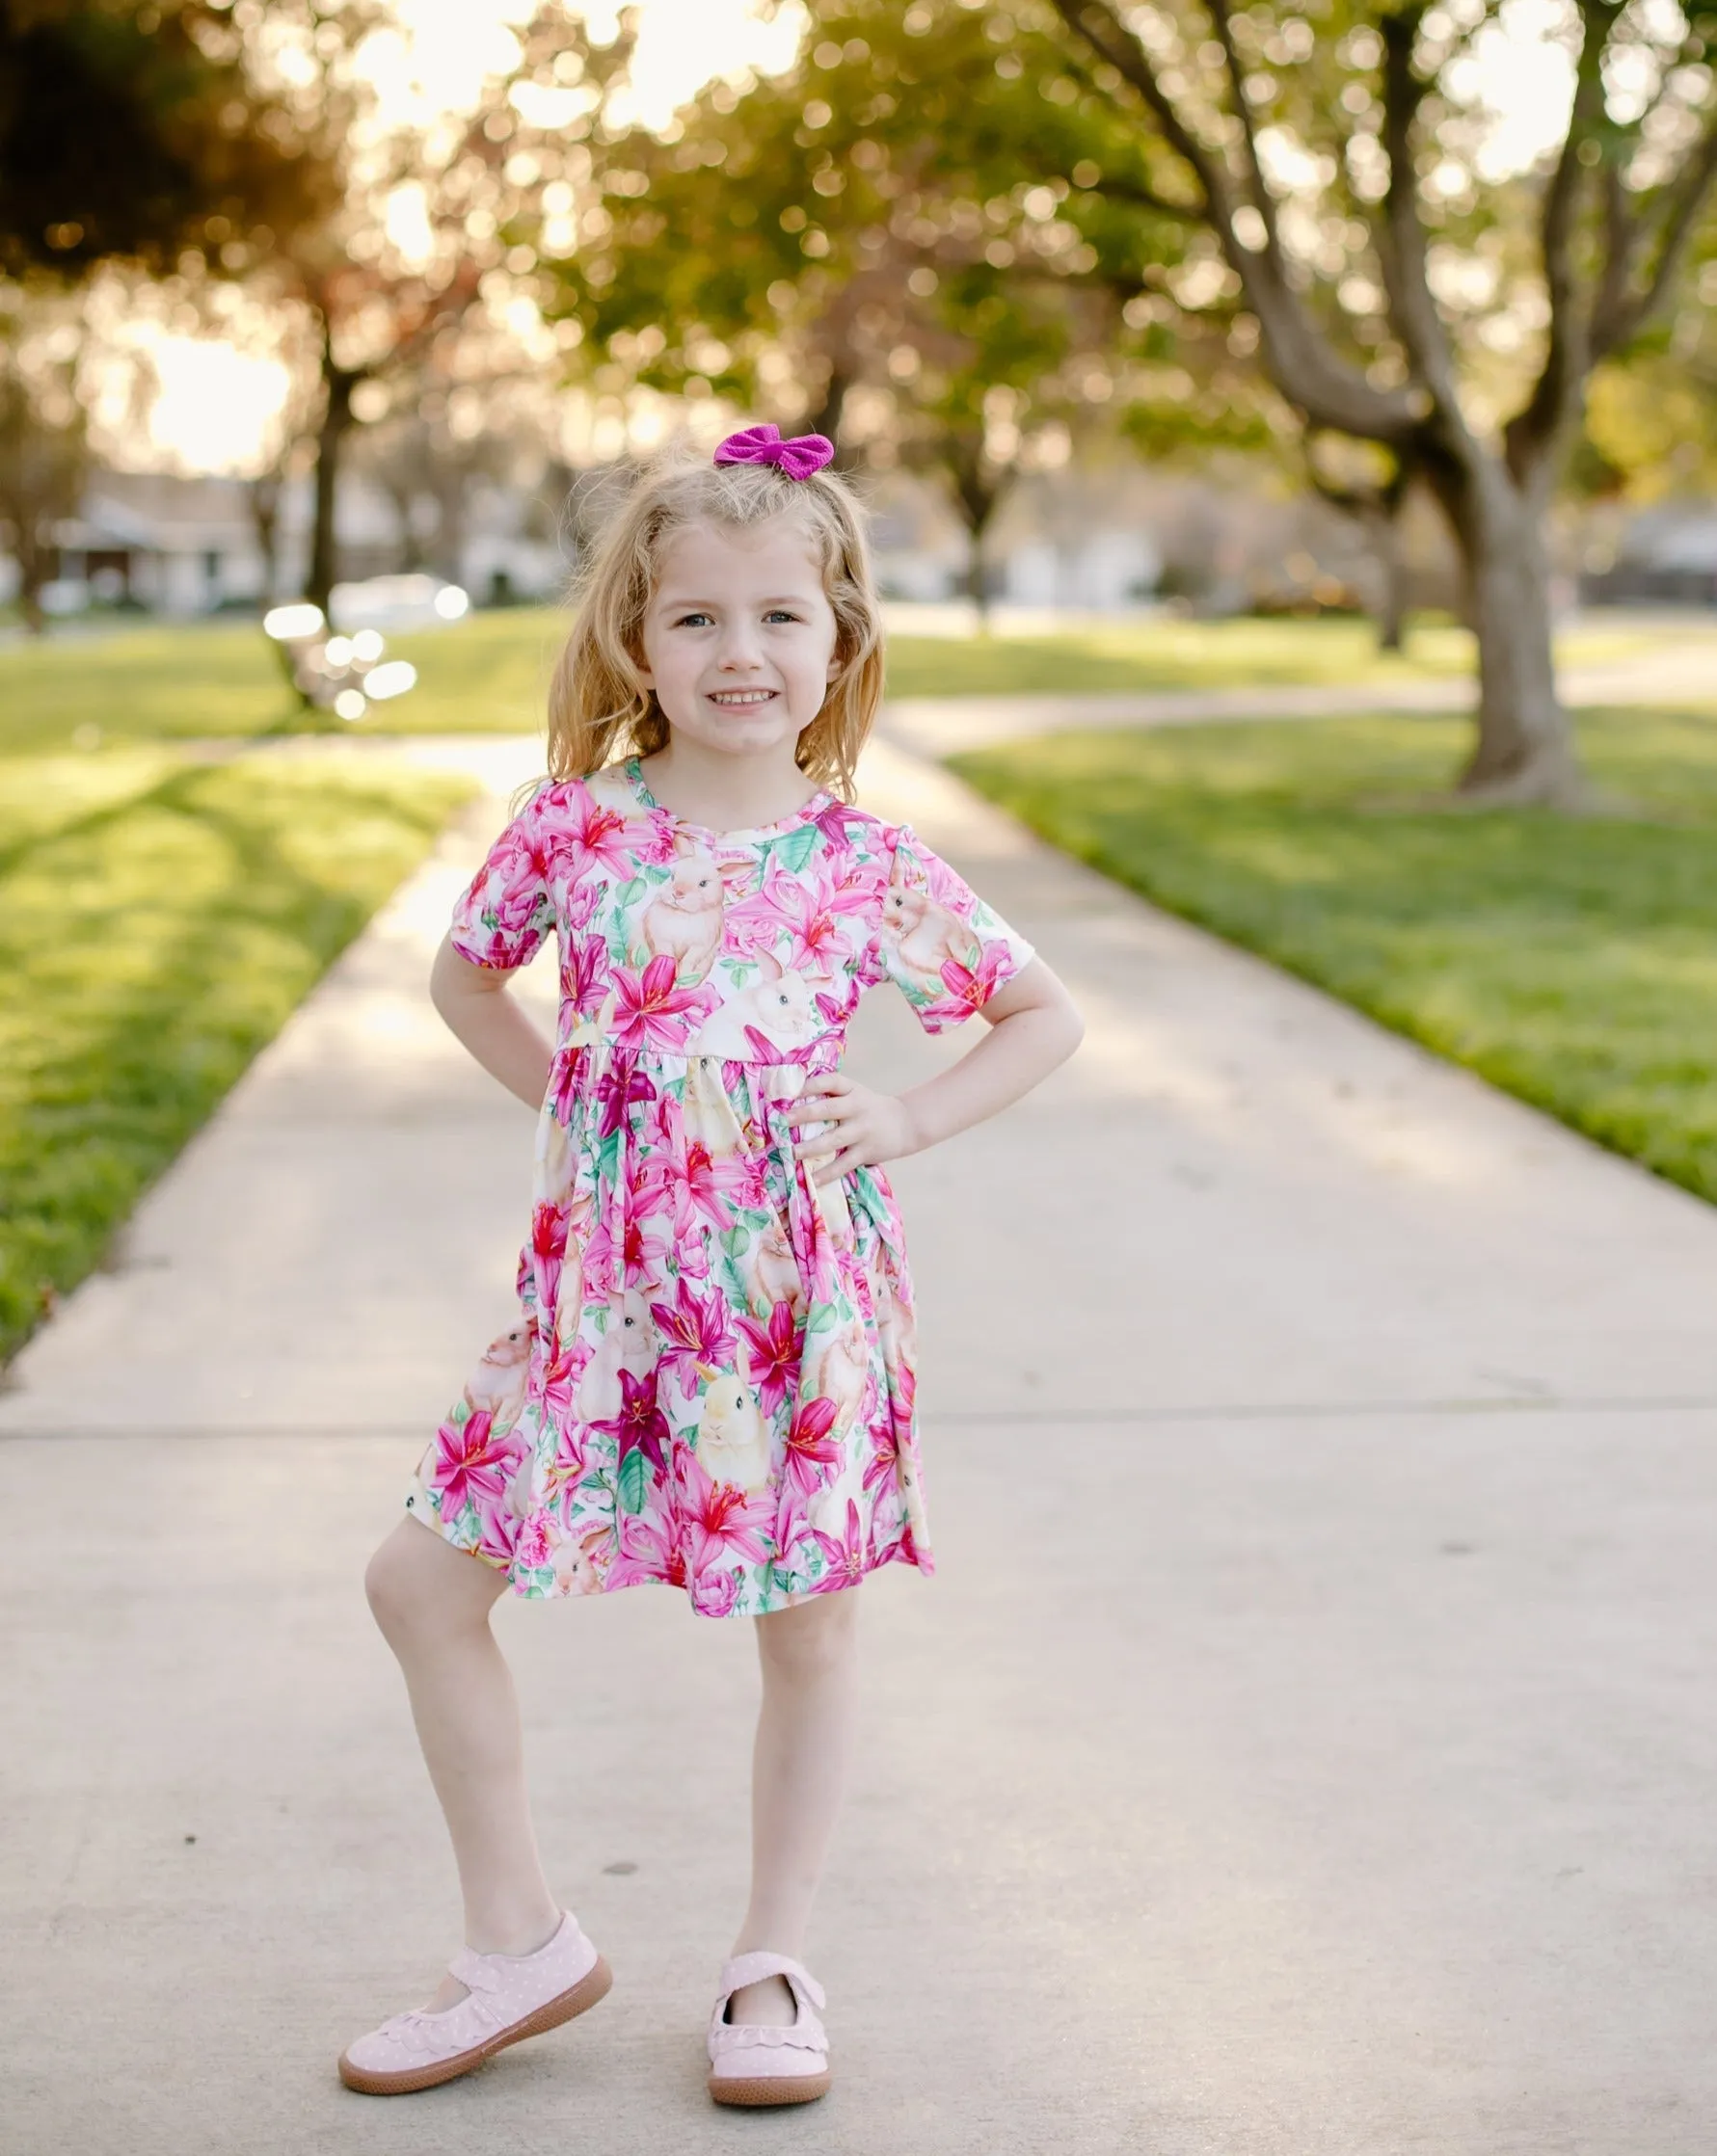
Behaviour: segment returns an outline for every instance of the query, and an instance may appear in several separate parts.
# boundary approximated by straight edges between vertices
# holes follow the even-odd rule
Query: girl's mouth
[[[722,707],[741,709],[755,707],[775,698],[777,692],[769,688],[757,687],[746,689],[710,692],[709,701]]]

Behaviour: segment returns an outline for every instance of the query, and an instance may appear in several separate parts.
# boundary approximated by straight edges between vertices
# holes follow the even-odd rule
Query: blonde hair
[[[552,780],[585,776],[624,754],[652,755],[667,745],[671,728],[653,692],[640,680],[642,621],[657,583],[661,548],[670,534],[694,522],[749,530],[779,515],[798,518],[811,540],[837,625],[837,671],[817,716],[799,736],[794,760],[807,776],[850,801],[856,761],[881,703],[884,670],[883,633],[862,506],[848,484],[826,467],[804,480],[792,480],[772,465],[714,466],[678,451],[641,473],[586,555],[572,588],[577,618],[551,678],[549,695],[549,773]]]

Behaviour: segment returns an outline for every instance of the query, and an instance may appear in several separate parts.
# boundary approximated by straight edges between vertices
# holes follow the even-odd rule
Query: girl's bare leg
[[[857,1592],[850,1587],[757,1619],[763,1694],[754,1750],[752,1879],[748,1908],[734,1952],[768,1949],[802,1959],[808,1921],[847,1778],[857,1713]],[[736,1992],[730,2016],[735,2022],[790,2025],[795,2016],[792,1998],[783,1979],[773,1978]]]
[[[520,1716],[510,1672],[490,1628],[490,1612],[506,1584],[505,1575],[454,1547],[415,1520],[404,1519],[374,1554],[364,1582],[372,1610],[404,1672],[420,1746],[450,1834],[464,1898],[466,1944],[479,1952],[523,1955],[544,1945],[560,1923],[560,1911],[543,1874],[525,1790]],[[464,1996],[464,1987],[448,1977],[431,2004],[439,2010]]]

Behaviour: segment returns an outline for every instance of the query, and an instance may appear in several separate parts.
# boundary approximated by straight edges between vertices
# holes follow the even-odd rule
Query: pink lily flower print
[[[819,1530],[813,1530],[810,1539],[817,1544],[828,1561],[829,1571],[815,1585],[818,1592],[837,1591],[859,1584],[871,1568],[872,1560],[864,1527],[856,1501],[848,1499],[845,1535],[839,1538]]]
[[[563,1014],[567,1005],[579,1017],[587,1016],[599,1010],[607,991],[608,970],[605,949],[595,938],[580,938],[572,947],[562,971]]]
[[[711,1565],[736,1555],[759,1564],[769,1555],[765,1538],[773,1525],[775,1506],[767,1493],[746,1493],[731,1484],[713,1482],[692,1453],[684,1453],[680,1460],[680,1509],[686,1564],[694,1578]]]
[[[714,1160],[705,1143],[694,1138],[686,1143],[680,1165],[684,1206],[683,1219],[695,1227],[699,1220],[721,1233],[733,1225],[733,1194],[746,1187],[753,1179],[747,1164],[738,1160]]]
[[[838,1412],[836,1402],[826,1397],[817,1397],[801,1403],[793,1415],[786,1445],[784,1469],[793,1488],[808,1497],[830,1481],[829,1469],[838,1467],[844,1456],[844,1448],[833,1434]]]
[[[618,1046],[634,1051],[647,1048],[671,1050],[682,1046],[699,1018],[713,1006],[714,997],[706,986],[681,988],[676,985],[676,960],[665,952],[651,960],[639,976],[618,968],[613,975],[616,998],[613,1038]]]
[[[699,1297],[683,1276],[678,1283],[674,1303],[653,1303],[650,1310],[660,1339],[660,1366],[676,1377],[685,1397],[694,1397],[701,1379],[706,1381],[732,1364],[736,1344],[727,1305],[717,1291]]]
[[[977,1014],[1015,971],[1005,947],[990,945],[983,949],[975,970],[952,960],[944,963],[940,972],[951,1001],[959,1007],[962,1018]]]
[[[832,973],[847,956],[847,942],[830,892],[808,882],[793,884],[788,896],[787,915],[792,937],[791,954],[789,963],[792,970],[826,975]]]
[[[436,1453],[426,1480],[441,1495],[443,1519],[457,1517],[469,1500],[475,1504],[480,1516],[504,1503],[506,1486],[521,1448],[495,1436],[493,1412],[486,1409],[472,1410],[461,1426],[443,1424],[437,1432]]]
[[[667,1466],[666,1448],[671,1441],[671,1428],[657,1402],[657,1374],[653,1371],[639,1379],[623,1370],[619,1373],[623,1401],[619,1417],[591,1424],[593,1430],[615,1439],[620,1462],[632,1451],[639,1451],[657,1475],[665,1474]]]
[[[649,1076],[638,1068],[630,1056],[613,1059],[604,1070],[595,1090],[599,1115],[598,1132],[601,1138],[610,1137],[625,1125],[630,1106],[649,1103],[656,1098],[656,1089]]]
[[[562,1264],[567,1245],[569,1208],[540,1202],[533,1211],[531,1246],[538,1288],[539,1305],[545,1314],[554,1310]]]
[[[741,1315],[738,1324],[746,1344],[748,1374],[765,1412],[772,1416],[779,1410],[797,1382],[800,1357],[797,1327],[791,1303],[781,1299],[774,1304],[767,1322],[761,1324],[751,1317]]]
[[[611,1587],[653,1582],[686,1587],[687,1574],[683,1539],[663,1522],[647,1514],[622,1515],[619,1531],[620,1553],[608,1574],[608,1584]]]
[[[575,878],[581,878],[594,867],[623,876],[630,872],[630,861],[636,833],[629,829],[628,819],[611,807],[601,805],[585,787],[572,788],[561,826],[568,859]]]

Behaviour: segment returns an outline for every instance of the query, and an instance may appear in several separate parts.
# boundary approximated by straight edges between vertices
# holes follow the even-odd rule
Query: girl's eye
[[[769,624],[784,623],[796,623],[801,619],[796,613],[785,608],[770,609],[765,619]]]
[[[708,626],[713,618],[705,611],[695,610],[681,617],[673,626]]]

